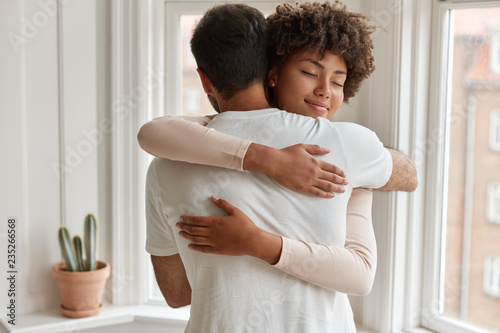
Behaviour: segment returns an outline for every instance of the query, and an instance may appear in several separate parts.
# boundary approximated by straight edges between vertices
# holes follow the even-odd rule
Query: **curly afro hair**
[[[368,77],[375,70],[374,59],[372,54],[373,44],[370,35],[375,31],[376,27],[369,24],[368,18],[363,14],[346,11],[346,6],[337,0],[332,4],[327,2],[323,3],[316,2],[292,5],[285,3],[278,6],[275,13],[271,14],[267,19],[270,27],[271,41],[274,56],[273,63],[280,69],[291,54],[297,52],[301,53],[310,51],[324,54],[328,51],[334,54],[343,56],[347,64],[347,75],[344,87],[344,102],[348,102],[349,98],[353,97],[360,87],[362,81]]]

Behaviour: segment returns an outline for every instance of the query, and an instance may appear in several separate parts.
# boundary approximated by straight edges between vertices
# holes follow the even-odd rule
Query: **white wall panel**
[[[21,65],[23,69],[20,96],[26,117],[20,125],[25,127],[24,167],[26,171],[25,206],[27,210],[26,231],[22,249],[29,255],[21,257],[24,269],[20,273],[23,283],[19,288],[23,296],[20,301],[20,311],[26,311],[43,306],[47,301],[43,294],[54,290],[50,270],[51,260],[57,259],[57,230],[60,220],[60,192],[59,181],[52,167],[52,163],[59,160],[59,136],[57,60],[57,19],[48,15],[35,1],[25,1],[21,21],[30,22],[34,31],[33,37],[25,45]]]
[[[63,142],[65,153],[66,163],[74,165],[65,175],[66,212],[63,223],[67,225],[71,233],[83,233],[83,217],[89,212],[97,213],[97,147],[102,141],[102,134],[96,130],[96,56],[95,5],[94,1],[73,0],[62,7],[62,43],[60,44],[62,57],[61,61],[62,77],[62,108],[64,123],[64,133]]]
[[[57,306],[59,302],[56,286],[51,273],[51,266],[61,258],[57,240],[58,226],[66,222],[74,232],[81,233],[84,215],[90,211],[96,212],[98,199],[97,182],[97,142],[93,142],[96,125],[95,1],[82,0],[60,1],[62,12],[61,20],[57,14],[57,1],[45,0],[39,1],[29,0],[25,1],[2,1],[0,5],[0,35],[8,37],[0,39],[1,58],[0,71],[0,155],[2,159],[0,166],[0,233],[5,234],[7,217],[17,217],[17,254],[18,271],[16,291],[17,315]],[[4,237],[0,250],[1,275],[6,272],[6,246]],[[3,284],[0,297],[3,306],[8,300]],[[71,148],[77,153],[72,156]]]

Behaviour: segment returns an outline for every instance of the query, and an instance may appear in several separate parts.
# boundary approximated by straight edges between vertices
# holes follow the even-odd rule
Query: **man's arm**
[[[393,190],[402,191],[413,192],[417,188],[418,182],[416,169],[414,164],[412,160],[408,157],[402,153],[396,150],[389,148],[387,148],[391,154],[393,163],[393,170],[390,178],[388,182],[382,187],[376,190],[389,191],[395,191]]]
[[[153,266],[157,282],[164,297],[170,307],[177,308],[191,304],[191,288],[187,279],[186,272],[180,257],[179,254],[169,256],[157,256],[151,255],[151,259]]]

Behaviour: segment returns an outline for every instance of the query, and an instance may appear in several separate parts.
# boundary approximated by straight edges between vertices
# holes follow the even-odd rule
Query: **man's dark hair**
[[[264,16],[260,11],[245,4],[226,4],[214,7],[205,13],[196,26],[191,41],[191,49],[199,68],[204,71],[214,87],[223,99],[227,100],[237,92],[243,90],[256,83],[261,83],[264,87],[270,66],[269,40],[268,25]]]

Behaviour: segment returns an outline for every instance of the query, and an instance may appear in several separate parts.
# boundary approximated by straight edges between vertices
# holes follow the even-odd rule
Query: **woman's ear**
[[[214,90],[212,85],[211,82],[206,74],[202,69],[198,68],[197,67],[197,71],[199,75],[202,85],[206,94],[209,94],[213,95],[214,94]]]
[[[273,66],[269,72],[268,75],[267,79],[268,85],[269,87],[274,88],[278,83],[278,70],[276,66]]]

